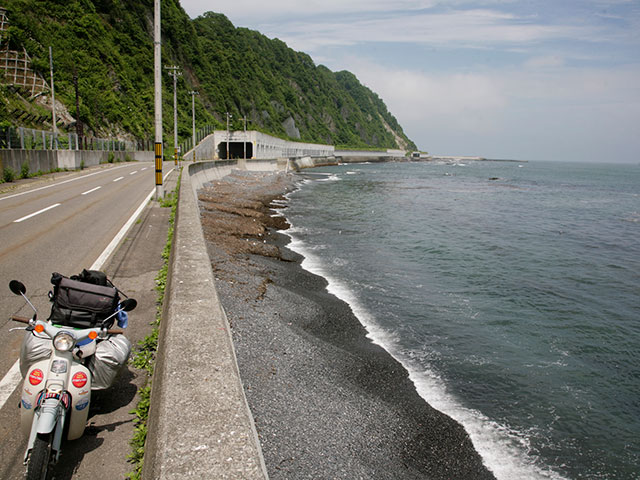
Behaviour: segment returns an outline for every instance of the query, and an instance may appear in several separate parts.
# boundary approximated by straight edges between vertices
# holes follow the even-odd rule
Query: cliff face
[[[226,128],[226,111],[232,114],[232,128],[243,129],[243,116],[247,118],[247,127],[282,137],[341,146],[414,149],[415,145],[404,134],[400,125],[376,94],[361,84],[354,75],[346,71],[334,73],[322,65],[317,66],[307,54],[293,51],[278,39],[272,40],[257,32],[235,26],[223,15],[210,12],[191,21],[176,0],[162,0],[163,65],[178,65],[184,74],[178,79],[179,138],[183,139],[191,136],[191,90],[196,90],[196,120],[198,125],[211,124],[219,128]],[[24,48],[31,58],[33,69],[48,78],[48,46],[53,46],[56,96],[75,116],[76,106],[74,75],[77,79],[80,120],[88,131],[101,135],[125,135],[143,138],[153,138],[153,0],[1,0],[11,24],[1,41],[17,50]],[[171,78],[163,74],[163,88],[165,133],[173,130],[173,86]],[[31,94],[23,89],[0,87],[0,100],[20,106]],[[21,125],[15,106],[11,114],[0,108],[0,121]],[[173,135],[166,135],[168,143],[172,144]],[[44,124],[31,126],[50,127]]]

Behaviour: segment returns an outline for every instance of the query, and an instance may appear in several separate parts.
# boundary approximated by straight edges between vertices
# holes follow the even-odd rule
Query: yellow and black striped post
[[[162,184],[162,143],[155,142],[155,172],[156,186],[161,186]]]

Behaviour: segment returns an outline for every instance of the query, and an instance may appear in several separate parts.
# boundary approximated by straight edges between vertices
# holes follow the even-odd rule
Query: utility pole
[[[178,163],[178,143],[177,120],[177,77],[183,74],[178,66],[172,65],[174,66],[165,66],[165,69],[169,70],[169,75],[173,77],[174,99],[174,157],[175,165],[179,164]]]
[[[154,82],[155,104],[155,142],[154,146],[155,154],[155,172],[156,194],[156,200],[163,198],[162,171],[163,150],[162,139],[163,135],[162,128],[162,91],[161,68],[161,25],[160,0],[154,0]]]
[[[227,151],[226,153],[227,161],[230,157],[229,147],[230,133],[230,125],[229,127],[230,118],[232,118],[232,114],[231,114],[228,112],[226,112],[227,120]]]
[[[74,71],[73,80],[75,92],[76,121],[76,150],[82,150],[82,133],[83,135],[82,125],[80,121],[79,104],[78,81],[77,69],[74,66]]]
[[[243,116],[244,128],[244,135],[243,146],[244,148],[243,159],[247,160],[246,159],[246,145],[247,141],[246,136],[246,115]]]
[[[57,139],[57,121],[56,116],[55,95],[54,82],[53,71],[52,48],[53,47],[49,46],[50,62],[50,71],[51,85],[52,101],[52,105],[53,137],[51,145],[52,145],[52,149],[57,149],[58,144]]]
[[[190,91],[189,93],[192,97],[192,149],[193,153],[192,158],[195,163],[196,160],[196,137],[195,114],[195,95],[197,95],[200,93],[197,91]]]

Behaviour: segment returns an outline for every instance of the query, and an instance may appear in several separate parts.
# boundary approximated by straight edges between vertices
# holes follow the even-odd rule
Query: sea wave
[[[511,480],[515,478],[562,480],[566,479],[549,467],[537,465],[538,458],[533,454],[529,443],[530,433],[520,432],[495,422],[476,410],[465,407],[457,398],[449,393],[446,384],[434,371],[426,370],[417,362],[411,359],[411,352],[402,352],[394,334],[380,327],[374,315],[365,307],[357,296],[347,284],[329,273],[326,261],[314,253],[317,249],[309,246],[296,235],[305,232],[293,226],[288,230],[283,232],[291,239],[287,247],[303,257],[302,268],[327,280],[329,293],[349,304],[355,315],[368,332],[367,337],[383,348],[406,368],[418,394],[431,406],[451,417],[464,427],[487,468],[492,471],[498,480]]]

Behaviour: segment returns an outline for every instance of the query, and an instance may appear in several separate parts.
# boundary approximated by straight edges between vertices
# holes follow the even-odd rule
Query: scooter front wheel
[[[26,480],[46,480],[49,478],[48,473],[51,451],[51,434],[38,434],[35,440],[34,445],[28,459],[26,476]]]

